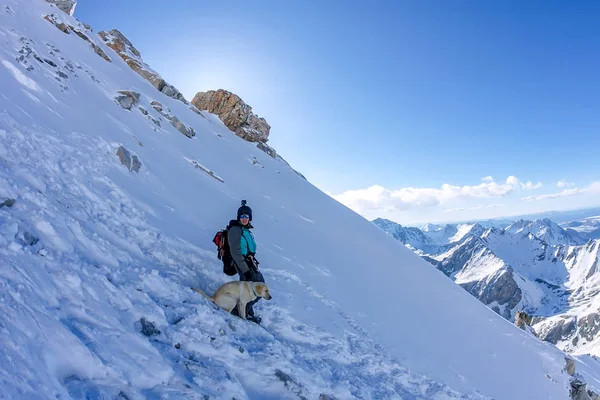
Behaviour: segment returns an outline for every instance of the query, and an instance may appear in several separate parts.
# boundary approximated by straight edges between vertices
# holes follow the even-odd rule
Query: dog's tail
[[[213,297],[208,295],[200,289],[198,288],[194,288],[192,287],[191,289],[199,293],[209,300],[214,303],[214,299]]]

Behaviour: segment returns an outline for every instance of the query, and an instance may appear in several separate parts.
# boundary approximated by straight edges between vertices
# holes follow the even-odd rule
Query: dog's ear
[[[262,283],[257,283],[255,287],[256,287],[256,290],[260,295],[262,298],[267,292],[268,294],[268,289],[266,284],[261,282]]]

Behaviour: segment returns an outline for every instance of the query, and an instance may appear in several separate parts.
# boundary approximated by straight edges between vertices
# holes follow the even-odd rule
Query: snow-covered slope
[[[305,181],[287,166],[229,132],[216,116],[193,113],[185,104],[162,94],[135,72],[97,37],[63,33],[43,17],[60,11],[42,1],[0,0],[0,223],[0,397],[15,399],[83,398],[172,399],[234,398],[239,399],[318,398],[321,392],[342,399],[356,398],[451,399],[461,398],[530,399],[566,399],[569,378],[563,371],[565,354],[502,319],[400,243]],[[264,323],[260,327],[226,314],[189,289],[192,285],[210,292],[230,279],[223,274],[210,239],[233,216],[242,198],[253,208],[260,265],[273,294],[271,302],[261,301],[256,307]],[[114,101],[118,90],[133,90],[141,95],[129,111]],[[581,362],[577,367],[593,385],[598,374]],[[65,14],[57,17],[76,27],[78,22]],[[110,57],[110,62],[98,55],[98,48]],[[134,96],[120,101],[131,105]],[[161,102],[161,113],[152,101]]]
[[[582,245],[575,245],[583,240],[581,234],[564,229],[548,219],[532,221],[520,220],[504,229],[490,228],[481,233],[483,228],[472,229],[458,241],[436,248],[430,244],[414,250],[420,255],[478,299],[508,320],[514,320],[516,312],[522,310],[535,316],[534,327],[540,337],[571,353],[600,355],[600,315],[598,311],[597,296],[600,292],[600,240],[591,240]],[[375,223],[389,233],[400,226],[389,220],[385,225]],[[593,226],[596,219],[592,217],[572,226]],[[430,232],[439,232],[441,228],[429,229],[420,233],[428,240]],[[405,244],[406,236],[391,235]],[[426,249],[434,249],[429,254]],[[461,225],[456,225],[459,232]],[[417,246],[406,246],[412,249]]]

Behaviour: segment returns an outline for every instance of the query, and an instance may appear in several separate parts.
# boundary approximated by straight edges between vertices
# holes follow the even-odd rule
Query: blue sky
[[[117,27],[140,49],[143,59],[191,99],[197,91],[221,88],[236,92],[272,125],[270,144],[311,182],[367,217],[385,216],[405,223],[491,217],[600,204],[598,155],[600,147],[600,79],[600,30],[597,26],[600,4],[595,2],[533,1],[380,1],[375,3],[339,1],[305,2],[260,1],[256,2],[208,2],[185,0],[173,2],[145,1],[142,8],[138,2],[80,0],[75,15],[98,30]]]

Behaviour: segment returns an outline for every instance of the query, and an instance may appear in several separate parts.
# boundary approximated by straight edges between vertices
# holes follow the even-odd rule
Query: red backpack
[[[221,230],[216,233],[213,239],[213,243],[217,246],[217,256],[219,260],[222,260],[223,264],[223,272],[229,276],[233,276],[237,274],[237,271],[234,265],[232,256],[231,255],[227,237],[228,230],[227,229]]]

